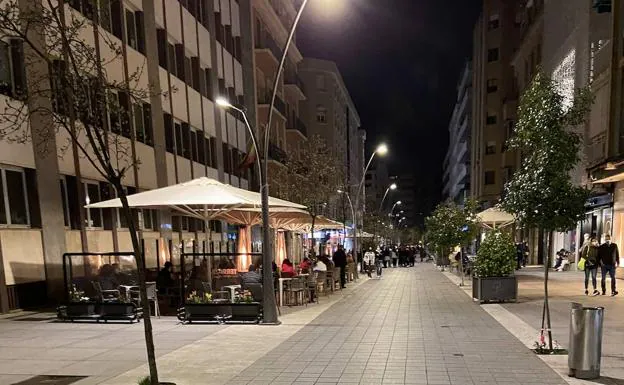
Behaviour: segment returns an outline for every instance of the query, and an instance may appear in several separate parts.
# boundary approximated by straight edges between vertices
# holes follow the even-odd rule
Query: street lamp
[[[396,202],[395,202],[392,207],[390,211],[390,215],[392,213],[394,209],[397,205],[401,205],[403,203],[400,200]],[[403,211],[402,209],[401,214]]]
[[[364,169],[361,180],[360,180],[357,191],[355,203],[355,209],[359,210],[360,197],[363,185],[365,180],[366,174],[376,154],[384,156],[388,153],[388,149],[387,144],[383,143],[379,145],[371,155]],[[357,222],[357,217],[354,217],[354,226],[355,230],[354,245],[354,255],[357,260],[358,244],[358,238],[357,233],[358,229]]]
[[[384,202],[387,195],[390,190],[396,190],[397,188],[397,184],[395,183],[391,183],[393,184],[389,185],[385,192],[380,204],[378,212],[381,213],[381,212],[383,205]]]

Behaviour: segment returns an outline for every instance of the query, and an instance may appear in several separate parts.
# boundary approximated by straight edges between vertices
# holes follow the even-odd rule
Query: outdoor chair
[[[325,285],[333,294],[334,288],[335,290],[334,279],[334,270],[327,270],[325,273],[326,278],[325,281]]]
[[[294,277],[289,283],[287,292],[288,294],[287,298],[293,298],[295,305],[299,305],[299,298],[301,298],[301,303],[305,302],[305,295],[307,284],[305,281],[304,277]],[[306,305],[307,307],[307,302]]]
[[[101,284],[96,281],[91,281],[94,288],[99,301],[103,302],[107,302],[118,301],[120,297],[120,291],[116,289],[114,290],[103,290]]]
[[[326,272],[322,271],[318,271],[317,273],[316,271],[316,283],[317,299],[320,294],[326,295],[328,294],[326,290],[327,286],[326,284],[327,282],[327,276]]]
[[[309,302],[314,302],[314,301],[316,297],[316,301],[318,304],[318,300],[317,281],[316,274],[312,273],[310,273],[306,280],[306,292]]]
[[[341,274],[340,269],[339,267],[335,267],[333,273],[333,281],[332,290],[334,290],[337,284],[340,290],[342,290],[341,278],[340,276]]]

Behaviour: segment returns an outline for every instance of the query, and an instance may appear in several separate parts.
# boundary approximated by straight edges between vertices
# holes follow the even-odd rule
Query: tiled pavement
[[[382,280],[371,280],[363,284],[351,295],[334,305],[229,381],[229,385],[250,384],[449,384],[457,385],[480,384],[566,384],[561,378],[483,310],[475,304],[455,285],[428,264],[409,269],[387,269]]]

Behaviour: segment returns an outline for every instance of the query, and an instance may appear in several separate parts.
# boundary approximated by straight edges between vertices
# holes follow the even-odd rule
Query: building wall
[[[517,18],[518,2],[509,0],[484,0],[482,13],[475,26],[473,37],[473,108],[471,154],[471,196],[487,206],[494,204],[499,200],[505,183],[517,167],[518,160],[516,155],[509,152],[504,145],[508,137],[513,122],[516,104],[515,82],[511,65],[511,60],[517,44],[520,26]]]
[[[198,9],[188,9],[181,2],[162,0],[123,0],[119,12],[124,28],[107,27],[107,38],[124,45],[123,55],[107,64],[105,69],[109,80],[123,81],[131,77],[138,87],[160,85],[149,99],[137,106],[137,119],[128,124],[133,134],[119,140],[135,148],[136,158],[126,158],[127,164],[137,164],[136,169],[129,172],[124,180],[129,192],[150,189],[203,176],[213,177],[243,188],[248,188],[248,175],[236,167],[246,147],[247,133],[241,117],[217,108],[214,101],[217,96],[225,96],[235,103],[254,102],[245,93],[251,87],[244,77],[254,72],[243,68],[243,63],[251,64],[251,44],[242,44],[240,5],[236,0],[204,0],[196,2]],[[49,292],[57,291],[62,269],[61,253],[70,250],[99,251],[128,250],[129,236],[113,210],[81,210],[85,202],[78,197],[94,202],[114,197],[114,193],[84,157],[72,152],[68,135],[60,131],[56,135],[57,155],[47,159],[45,164],[39,163],[36,146],[0,140],[0,173],[4,179],[0,193],[3,208],[0,212],[0,242],[7,284],[20,284],[44,279],[40,272],[43,268],[49,280],[54,277],[57,287],[48,287]],[[167,213],[161,213],[160,222],[148,220],[155,212],[145,211],[139,216],[144,228],[158,230],[164,224],[180,232],[200,225],[177,219],[172,222]],[[80,11],[66,5],[68,19],[83,17]],[[0,104],[6,104],[12,95],[5,88],[0,97]],[[130,73],[146,67],[136,79],[124,72],[124,63]],[[139,16],[143,21],[143,34],[136,34]],[[85,42],[92,42],[92,32],[84,31]],[[35,121],[30,124],[34,133],[38,131],[41,123]],[[189,65],[170,68],[176,59]],[[50,202],[50,190],[61,197]],[[168,56],[159,57],[159,51],[171,55],[172,61],[166,60]],[[25,271],[22,263],[37,265]],[[14,59],[5,54],[0,59],[6,62]],[[129,26],[133,26],[134,38],[130,41]],[[13,211],[17,213],[15,219],[5,214]],[[196,236],[192,233],[186,232],[185,239]],[[113,55],[103,48],[103,56]],[[22,179],[22,184],[6,183]],[[53,230],[55,236],[46,236]],[[62,225],[50,225],[56,221]]]
[[[443,196],[447,199],[452,200],[459,204],[463,203],[465,197],[469,194],[470,186],[470,128],[472,116],[471,112],[472,104],[472,75],[470,62],[468,62],[463,70],[457,85],[457,101],[450,120],[449,127],[449,146],[444,163],[444,179]]]

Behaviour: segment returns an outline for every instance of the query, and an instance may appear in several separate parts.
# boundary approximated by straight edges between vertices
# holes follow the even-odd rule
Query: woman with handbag
[[[598,261],[598,243],[595,236],[592,236],[590,240],[590,244],[583,248],[581,252],[581,258],[578,264],[578,268],[585,271],[585,295],[589,294],[588,288],[589,280],[590,275],[592,279],[593,292],[592,295],[596,296],[600,294],[597,288],[597,273],[599,264]]]

